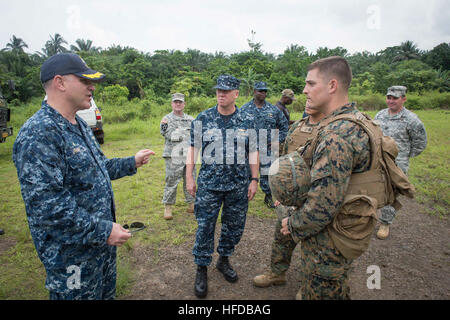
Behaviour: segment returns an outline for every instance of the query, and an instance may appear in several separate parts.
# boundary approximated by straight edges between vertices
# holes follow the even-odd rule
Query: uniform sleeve
[[[130,176],[136,174],[137,170],[136,165],[136,161],[134,155],[126,158],[118,158],[106,159],[105,162],[108,173],[111,180],[115,180],[121,178],[125,176]]]
[[[160,123],[160,131],[161,135],[165,137],[166,139],[170,140],[173,132],[177,129],[171,122],[170,117],[169,119],[166,115],[163,119],[164,119],[168,120],[166,124]]]
[[[65,183],[65,173],[69,169],[64,154],[59,148],[60,143],[56,134],[46,132],[45,136],[40,134],[35,134],[32,140],[18,142],[14,147],[13,159],[16,165],[22,193],[27,212],[30,229],[34,237],[43,237],[62,244],[105,244],[112,229],[112,221],[95,218],[84,209],[77,206],[70,189]],[[39,242],[35,244],[39,252],[47,248],[39,248]]]
[[[422,153],[426,147],[427,143],[427,134],[425,128],[423,124],[418,117],[415,117],[408,128],[408,131],[410,139],[410,143],[411,147],[409,156],[410,158],[415,157]]]
[[[342,137],[338,131],[329,130],[320,140],[313,155],[313,162],[311,170],[311,187],[307,195],[307,199],[304,205],[300,208],[294,210],[289,219],[288,226],[293,238],[299,240],[305,239],[318,233],[331,223],[333,219],[341,208],[352,172],[354,160],[357,153],[354,146],[354,141]],[[366,140],[368,146],[368,136]]]
[[[280,143],[283,143],[285,141],[289,128],[289,123],[286,117],[283,113],[283,112],[279,110],[280,109],[276,107],[276,108],[278,112],[278,123],[279,135],[279,139]]]

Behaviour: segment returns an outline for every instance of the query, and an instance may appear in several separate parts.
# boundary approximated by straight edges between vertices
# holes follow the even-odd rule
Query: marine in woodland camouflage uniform
[[[279,275],[285,273],[289,268],[293,251],[296,248],[297,244],[290,235],[284,235],[280,233],[281,225],[281,220],[278,219],[275,227],[274,240],[272,244],[271,263],[271,271],[275,274]],[[305,118],[297,121],[291,126],[284,143],[281,156],[293,152],[304,145],[308,140],[315,136],[319,123],[310,123],[309,116]],[[279,207],[277,211],[287,209]]]
[[[406,92],[407,88],[403,86],[394,86],[389,88],[386,95],[388,105],[393,105],[396,110],[392,111],[392,107],[384,109],[378,112],[374,118],[380,126],[384,135],[392,137],[397,144],[399,152],[395,162],[402,170],[407,175],[409,167],[409,159],[418,155],[423,152],[427,144],[427,136],[425,128],[423,124],[416,114],[406,109],[403,104],[406,99]],[[381,209],[382,214],[380,220],[384,224],[392,224],[396,214],[396,210],[391,206],[387,206]],[[397,103],[398,107],[395,106]]]
[[[348,273],[353,260],[345,257],[337,249],[327,229],[341,209],[346,195],[351,174],[369,171],[371,160],[369,137],[362,127],[350,121],[342,119],[330,123],[317,133],[317,143],[312,151],[305,148],[306,154],[311,154],[310,164],[311,184],[305,203],[299,208],[292,207],[289,211],[289,217],[283,219],[281,232],[285,235],[290,235],[296,243],[301,241],[301,299],[350,299],[350,289],[348,283]],[[331,57],[318,60],[309,66],[304,90],[309,106],[327,115],[320,123],[343,114],[355,114],[359,112],[353,103],[348,103],[348,89],[351,83],[351,70],[347,61],[341,57]]]
[[[289,126],[295,122],[296,121],[291,121],[290,116],[290,112],[286,105],[290,105],[291,104],[296,100],[295,97],[294,92],[290,89],[285,89],[282,91],[282,95],[281,99],[274,105],[277,107],[282,111],[288,121]]]
[[[363,172],[368,170],[370,165],[370,149],[369,138],[363,129],[354,123],[344,120],[339,120],[330,124],[319,133],[319,142],[313,156],[313,161],[311,171],[311,187],[306,202],[302,207],[291,212],[288,222],[288,227],[292,237],[297,242],[302,241],[301,259],[302,287],[302,299],[348,299],[350,292],[348,284],[348,273],[352,260],[345,258],[335,247],[326,228],[333,220],[343,203],[351,173]],[[342,114],[359,112],[353,104],[343,106],[328,117],[332,117]]]
[[[38,255],[46,270],[46,287],[50,292],[50,299],[111,299],[115,298],[116,278],[116,246],[124,243],[131,235],[116,223],[114,198],[111,181],[129,175],[135,174],[138,167],[146,162],[140,153],[133,157],[109,159],[105,157],[91,130],[83,120],[75,115],[75,110],[90,107],[90,97],[87,93],[93,90],[93,80],[101,80],[105,75],[89,69],[76,54],[59,54],[48,59],[43,65],[41,71],[41,79],[48,94],[48,101],[43,101],[41,109],[32,116],[21,128],[13,146],[13,160],[16,167],[31,234]],[[73,123],[59,112],[61,99],[54,98],[57,94],[67,102],[67,96],[77,101],[69,104],[75,118]],[[121,228],[120,243],[111,241],[112,233]],[[54,91],[62,86],[67,89],[63,93]],[[54,100],[55,106],[49,105]]]
[[[183,191],[187,203],[193,203],[195,199],[187,192],[185,182],[186,159],[187,149],[189,146],[191,124],[194,118],[182,112],[181,116],[172,111],[172,112],[164,116],[160,126],[160,133],[164,136],[165,140],[164,150],[162,155],[165,161],[166,167],[165,185],[163,198],[162,201],[163,204],[173,205],[176,201],[176,193],[178,184],[183,178]],[[184,95],[177,93],[172,96],[172,102],[176,102],[179,101],[184,103]]]

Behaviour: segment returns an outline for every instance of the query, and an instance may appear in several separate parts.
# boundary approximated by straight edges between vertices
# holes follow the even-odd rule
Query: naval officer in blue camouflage
[[[254,196],[257,190],[258,162],[257,140],[254,119],[250,114],[243,113],[236,107],[235,102],[239,94],[239,80],[232,76],[222,75],[217,80],[216,92],[217,100],[217,105],[202,112],[198,116],[192,123],[191,130],[191,140],[186,163],[186,181],[187,189],[195,199],[194,210],[198,225],[193,251],[194,261],[197,266],[197,271],[194,291],[197,297],[201,298],[207,296],[207,267],[211,262],[211,256],[214,250],[214,236],[216,221],[221,207],[222,211],[221,220],[222,224],[221,233],[217,250],[220,256],[216,266],[228,282],[234,282],[238,280],[237,272],[231,267],[229,260],[244,231],[248,203]],[[193,176],[194,163],[200,149],[202,150],[201,165],[197,182],[198,188],[197,192]]]
[[[131,234],[115,222],[115,208],[111,180],[136,173],[137,168],[148,162],[153,150],[141,150],[131,157],[110,159],[106,158],[87,124],[76,115],[77,111],[89,108],[96,81],[101,81],[106,75],[89,68],[77,54],[63,53],[51,57],[42,64],[40,78],[49,99],[43,101],[41,109],[32,116],[22,127],[15,141],[13,149],[13,160],[17,170],[30,230],[37,253],[46,270],[46,287],[50,292],[50,299],[114,299],[116,284],[116,246],[120,246],[130,238]]]
[[[268,88],[266,82],[257,82],[254,86],[254,98],[240,108],[241,111],[254,117],[257,128],[259,143],[260,169],[260,184],[261,190],[265,193],[265,197],[264,201],[269,208],[274,208],[274,205],[268,181],[268,171],[273,161],[278,156],[279,144],[284,142],[288,131],[289,122],[280,109],[266,101]]]

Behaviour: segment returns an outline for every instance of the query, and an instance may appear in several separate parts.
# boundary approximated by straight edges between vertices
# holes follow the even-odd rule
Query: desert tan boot
[[[277,275],[270,271],[267,272],[261,275],[254,277],[253,282],[255,286],[260,287],[267,287],[271,285],[278,285],[285,284],[286,282],[286,278],[284,273],[280,275]]]
[[[302,293],[300,288],[295,297],[295,300],[302,300]]]
[[[189,203],[189,206],[187,210],[188,213],[194,213],[194,203]]]
[[[382,240],[386,239],[389,235],[389,225],[385,224],[381,224],[379,229],[377,233],[377,237]]]
[[[172,206],[170,205],[165,205],[164,215],[164,219],[169,220],[173,219],[172,214]]]

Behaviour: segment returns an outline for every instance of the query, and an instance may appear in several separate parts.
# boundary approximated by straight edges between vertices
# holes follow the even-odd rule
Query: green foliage
[[[116,105],[122,105],[128,100],[129,92],[128,88],[118,85],[113,85],[103,88],[98,94],[102,102],[118,104]]]
[[[351,54],[343,47],[320,47],[314,52],[309,52],[305,47],[298,44],[291,44],[279,55],[264,52],[262,43],[255,40],[256,34],[253,30],[248,40],[249,50],[228,55],[222,52],[204,53],[196,49],[188,49],[184,52],[177,50],[157,50],[152,53],[145,53],[130,47],[114,45],[105,49],[95,47],[92,40],[78,39],[69,48],[83,57],[89,66],[106,74],[106,78],[97,88],[101,94],[107,86],[119,85],[128,89],[127,99],[131,100],[136,98],[158,104],[163,104],[172,92],[182,92],[189,98],[202,97],[214,97],[215,93],[213,87],[218,76],[225,73],[233,75],[241,79],[241,94],[248,97],[252,95],[254,81],[265,81],[270,85],[272,95],[279,95],[284,88],[291,88],[299,97],[304,87],[308,64],[317,59],[337,55],[347,58],[353,70],[353,85],[350,92],[353,95],[369,95],[373,93],[385,94],[387,88],[392,85],[407,85],[409,93],[422,94],[427,91],[449,92],[450,44],[442,43],[429,51],[421,51],[413,41],[406,41],[397,46],[389,47],[375,53],[365,51]],[[45,44],[41,52],[29,54],[23,50],[29,46],[19,37],[13,35],[4,49],[0,50],[0,87],[8,101],[28,102],[33,97],[41,97],[43,93],[39,79],[40,66],[46,58],[56,53],[67,52],[68,43],[61,34],[55,32]],[[115,104],[124,104],[126,100],[104,97]],[[11,90],[7,87],[11,80],[15,83],[15,89]]]

